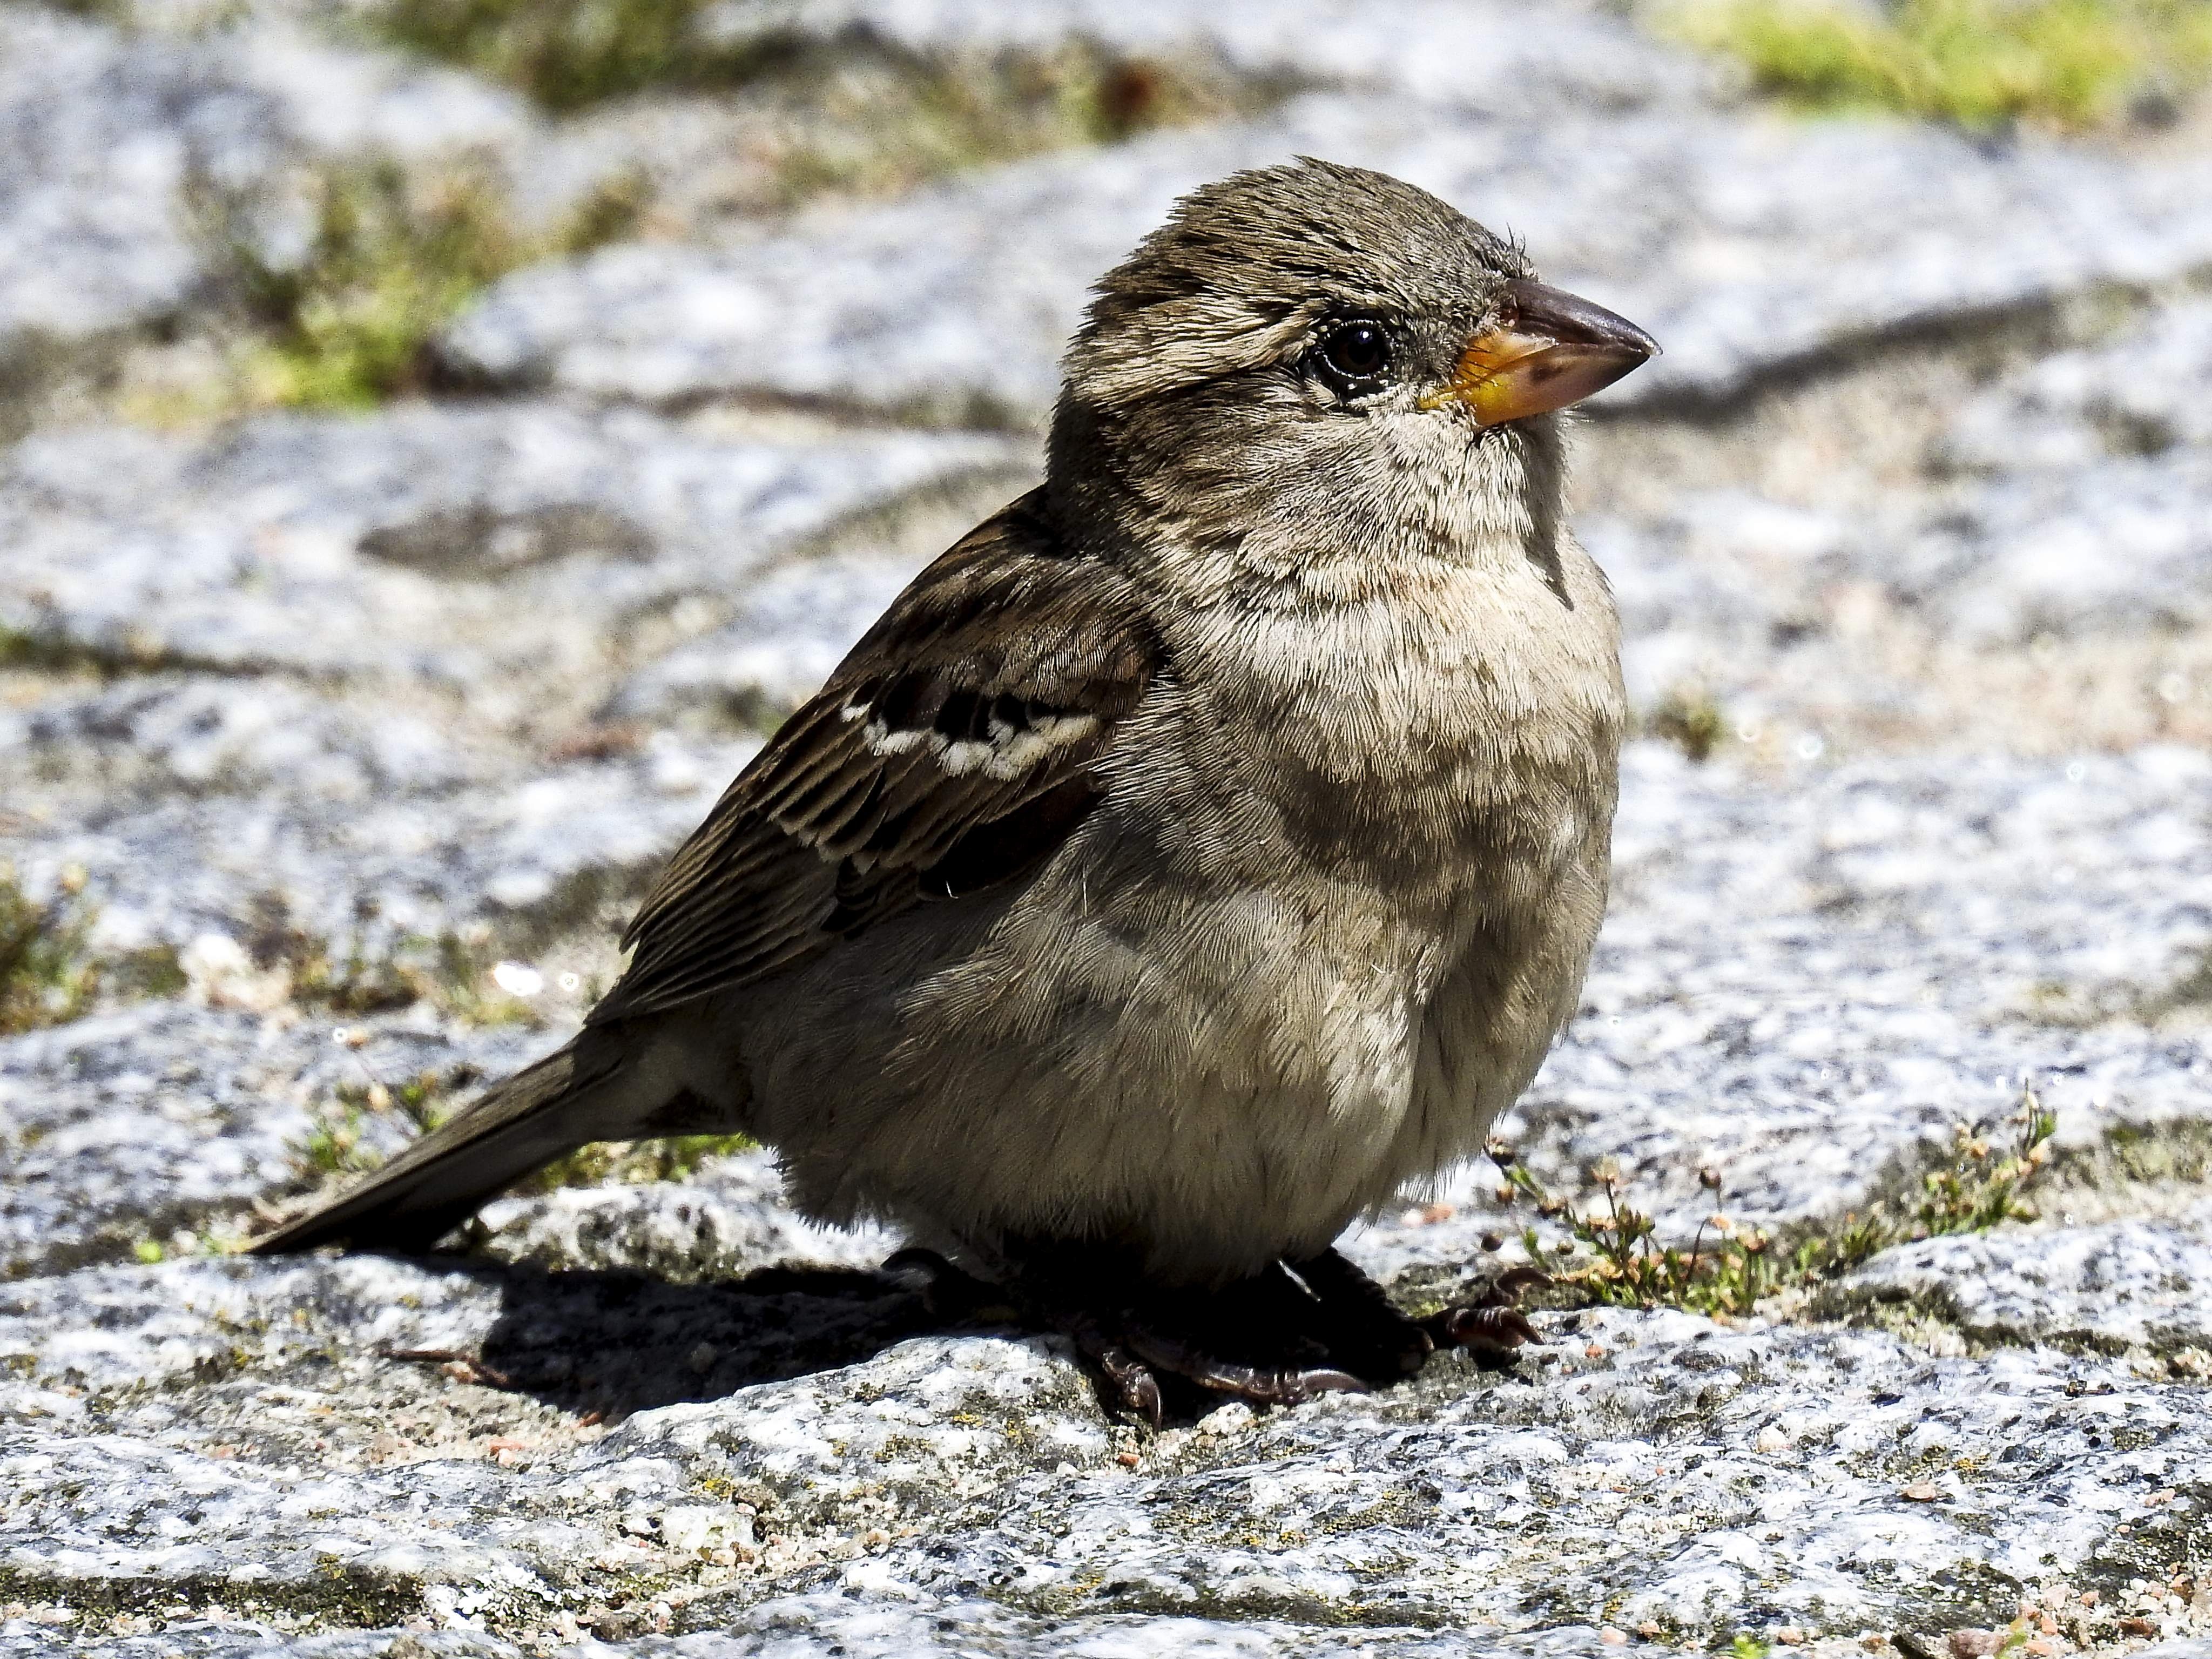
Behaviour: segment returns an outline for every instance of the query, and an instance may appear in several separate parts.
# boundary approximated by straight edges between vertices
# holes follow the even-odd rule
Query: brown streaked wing
[[[635,952],[623,977],[588,1016],[591,1024],[635,1017],[742,984],[848,938],[918,902],[969,895],[1029,873],[1071,834],[1097,799],[1091,764],[1158,671],[1159,646],[1132,588],[1109,566],[1057,550],[1032,493],[977,528],[922,573],[739,776],[668,865],[623,937]]]

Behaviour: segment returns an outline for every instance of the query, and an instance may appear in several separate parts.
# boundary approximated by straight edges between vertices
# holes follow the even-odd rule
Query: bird
[[[1625,318],[1540,280],[1523,247],[1400,179],[1309,156],[1199,186],[1097,284],[1065,355],[1042,479],[927,566],[757,754],[667,864],[626,931],[627,967],[567,1045],[507,1079],[337,1199],[256,1242],[256,1250],[428,1249],[495,1194],[582,1143],[739,1132],[773,1149],[796,1207],[830,1224],[883,1219],[913,1240],[903,1264],[987,1288],[1073,1340],[1111,1403],[1158,1423],[1164,1396],[1282,1403],[1392,1382],[1447,1346],[1495,1358],[1536,1335],[1509,1288],[1416,1320],[1336,1247],[1346,1228],[1472,1161],[1573,1015],[1605,908],[1626,704],[1611,590],[1565,522],[1565,410],[1644,364],[1659,347]]]

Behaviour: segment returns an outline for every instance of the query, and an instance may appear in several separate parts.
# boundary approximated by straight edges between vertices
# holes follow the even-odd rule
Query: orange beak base
[[[1509,283],[1505,303],[1497,325],[1469,341],[1449,384],[1423,401],[1425,408],[1456,401],[1469,409],[1484,428],[1570,407],[1613,384],[1660,352],[1656,341],[1626,319],[1571,294],[1528,279]]]

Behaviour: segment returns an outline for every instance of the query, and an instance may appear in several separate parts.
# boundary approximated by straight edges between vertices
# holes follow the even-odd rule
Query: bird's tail
[[[282,1254],[343,1240],[362,1248],[403,1251],[425,1249],[497,1192],[550,1160],[592,1140],[621,1137],[623,1120],[637,1114],[624,1096],[636,1093],[635,1060],[617,1044],[587,1041],[599,1034],[590,1033],[498,1084],[461,1114],[418,1140],[355,1188],[251,1244],[253,1254]]]

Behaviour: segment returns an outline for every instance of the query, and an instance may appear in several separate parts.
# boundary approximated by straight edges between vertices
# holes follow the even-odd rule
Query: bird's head
[[[1191,192],[1123,263],[1105,275],[1069,351],[1052,438],[1052,489],[1079,520],[1141,529],[1262,573],[1314,580],[1317,547],[1372,566],[1399,557],[1478,557],[1516,551],[1548,558],[1563,487],[1556,413],[1627,374],[1659,349],[1639,328],[1600,307],[1540,283],[1524,252],[1424,191],[1373,171],[1306,160],[1234,176]]]

